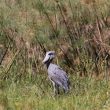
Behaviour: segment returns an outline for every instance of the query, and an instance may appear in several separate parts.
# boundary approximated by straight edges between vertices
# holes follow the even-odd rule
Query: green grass
[[[84,52],[80,53],[79,57],[81,64],[76,65],[76,71],[72,70],[61,63],[60,58],[61,57],[57,58],[58,62],[61,66],[65,68],[71,73],[75,72],[78,76],[77,72],[81,73],[85,72],[83,70],[85,66],[89,77],[80,77],[73,75],[75,74],[70,75],[71,85],[72,87],[69,94],[65,94],[61,91],[60,95],[54,97],[52,85],[45,74],[40,74],[43,70],[42,64],[41,64],[43,56],[42,47],[43,46],[47,49],[45,50],[54,50],[58,53],[60,53],[59,45],[64,45],[68,44],[70,48],[71,52],[70,53],[73,60],[75,55],[74,49],[78,47],[82,49],[84,40],[86,40],[86,37],[91,39],[95,35],[91,32],[88,34],[79,32],[82,27],[87,25],[94,26],[96,23],[98,17],[99,22],[101,18],[103,20],[110,16],[109,11],[110,13],[110,0],[95,0],[97,1],[94,5],[91,3],[84,3],[88,0],[59,0],[59,5],[53,0],[0,0],[0,46],[1,44],[5,47],[9,47],[6,57],[2,66],[2,69],[0,66],[0,110],[109,110],[110,106],[110,81],[107,82],[105,79],[101,80],[97,80],[94,78],[90,78],[91,73],[93,74],[94,72],[91,66],[91,59],[90,63]],[[69,32],[72,28],[76,31],[72,36],[80,38],[75,41],[76,42],[72,42],[68,35],[70,35],[68,32],[61,10],[63,10],[64,17],[69,25]],[[35,74],[38,74],[33,78],[30,73],[32,72],[32,62],[37,63]],[[15,59],[16,51],[20,49],[22,42],[24,47],[22,49],[19,54],[18,54]],[[33,44],[37,49],[34,56],[29,49],[33,49]],[[102,30],[110,28],[107,24],[102,27]],[[38,41],[43,45],[41,47],[39,45]],[[24,42],[19,39],[23,38]],[[29,42],[30,46],[25,43]],[[8,78],[4,80],[3,77]],[[75,34],[79,33],[78,36]],[[63,40],[63,42],[59,41]],[[106,35],[103,36],[106,37]],[[12,38],[12,40],[9,39]]]
[[[14,80],[8,81],[8,80],[3,83],[5,84],[0,87],[2,87],[0,90],[0,110],[107,110],[107,107],[109,107],[110,95],[110,82],[107,82],[103,80],[97,80],[90,78],[80,78],[72,75],[71,78],[71,85],[72,87],[69,93],[68,94],[64,94],[61,90],[61,94],[54,97],[53,92],[53,90],[50,81],[43,76],[45,75],[39,75],[35,77],[37,78],[32,78],[31,80],[27,80],[25,79],[19,82],[15,82]]]

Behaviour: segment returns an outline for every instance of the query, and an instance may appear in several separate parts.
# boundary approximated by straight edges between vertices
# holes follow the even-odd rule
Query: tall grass
[[[89,0],[91,1],[83,0],[59,0],[61,1],[53,0],[16,0],[1,0],[0,3],[0,110],[38,110],[94,110],[92,109],[99,110],[109,109],[110,98],[109,83],[109,55],[110,57],[109,48],[110,42],[109,40],[110,16],[109,12],[110,2],[109,0]],[[49,50],[55,50],[57,54],[56,58],[54,62],[61,66],[68,73],[71,83],[72,88],[69,94],[63,94],[62,90],[60,95],[54,97],[52,93],[53,93],[53,89],[50,82],[47,78],[47,74],[43,67],[42,62],[45,52]]]
[[[62,91],[62,94],[55,97],[53,95],[53,91],[50,83],[46,80],[44,79],[47,77],[40,75],[38,75],[36,79],[32,80],[23,80],[18,83],[13,80],[9,81],[6,82],[4,86],[5,86],[0,92],[0,99],[1,105],[0,103],[1,110],[7,109],[16,110],[39,110],[51,110],[49,109],[56,110],[61,110],[65,109],[66,110],[70,109],[77,110],[89,110],[98,109],[102,110],[108,107],[109,110],[109,87],[109,83],[105,83],[107,82],[103,80],[96,80],[87,78],[83,78],[77,77],[77,78],[72,75],[71,74],[72,88],[70,92],[71,93],[65,94],[64,95]]]

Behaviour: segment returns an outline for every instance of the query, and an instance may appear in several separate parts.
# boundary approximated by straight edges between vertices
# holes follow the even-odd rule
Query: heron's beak
[[[49,59],[48,55],[47,57],[46,55],[44,59],[42,62],[43,63],[47,62]]]

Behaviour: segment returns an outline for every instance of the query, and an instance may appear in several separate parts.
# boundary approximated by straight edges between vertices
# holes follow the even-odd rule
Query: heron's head
[[[45,63],[52,60],[55,56],[55,51],[49,51],[45,53],[47,54],[46,55],[43,61],[43,63]]]

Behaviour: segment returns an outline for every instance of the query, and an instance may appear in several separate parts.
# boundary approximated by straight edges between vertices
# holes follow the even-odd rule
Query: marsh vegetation
[[[110,0],[0,0],[0,110],[109,110],[110,106],[110,46]],[[52,93],[53,89],[51,84],[47,77],[47,73],[42,63],[45,53],[45,52],[49,50],[53,50],[57,53],[54,62],[59,65],[67,72],[71,82],[71,89],[70,93],[66,94],[62,93],[54,98]]]

